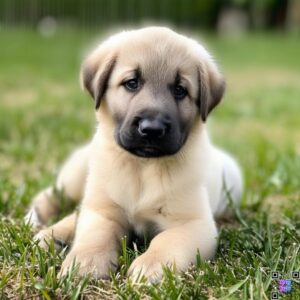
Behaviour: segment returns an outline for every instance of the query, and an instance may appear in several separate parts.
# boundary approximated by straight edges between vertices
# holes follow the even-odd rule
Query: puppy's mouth
[[[159,157],[167,155],[168,154],[164,154],[160,149],[157,149],[153,147],[135,147],[137,148],[133,148],[126,150],[128,151],[135,155],[139,156],[140,157],[150,158],[153,157]]]
[[[182,146],[176,145],[176,146],[171,143],[171,142],[158,145],[144,141],[132,139],[127,140],[127,139],[122,138],[120,134],[116,134],[116,140],[119,146],[130,153],[139,157],[148,158],[156,158],[160,157],[173,155],[177,153],[181,147]]]
[[[150,145],[144,146],[141,145],[137,146],[131,146],[125,145],[119,142],[119,145],[124,149],[132,154],[133,154],[140,157],[149,158],[161,157],[164,156],[174,154],[173,152],[166,151],[166,149],[162,149],[154,146],[148,146]]]

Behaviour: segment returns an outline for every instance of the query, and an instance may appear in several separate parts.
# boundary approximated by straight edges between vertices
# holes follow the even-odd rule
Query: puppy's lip
[[[135,147],[126,146],[122,144],[119,143],[120,146],[127,151],[139,157],[150,158],[156,158],[160,157],[173,155],[178,152],[178,150],[174,151],[172,151],[169,149],[165,149],[156,147],[146,146],[133,146]]]

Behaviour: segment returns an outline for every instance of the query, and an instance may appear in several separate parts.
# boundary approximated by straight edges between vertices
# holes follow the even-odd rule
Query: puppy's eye
[[[186,89],[186,88],[179,84],[177,84],[173,87],[172,91],[173,95],[176,100],[182,100],[186,97],[188,93]]]
[[[139,79],[137,78],[133,78],[128,80],[124,82],[123,81],[123,85],[128,91],[132,92],[136,92],[139,89],[141,84]]]

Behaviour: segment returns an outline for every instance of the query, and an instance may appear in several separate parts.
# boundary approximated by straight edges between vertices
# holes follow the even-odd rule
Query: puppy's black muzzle
[[[163,114],[160,112],[144,112],[135,116],[131,122],[126,125],[121,127],[117,135],[117,140],[120,146],[133,154],[143,157],[157,157],[174,154],[179,150],[182,144],[182,137],[176,121],[171,119],[167,114]]]

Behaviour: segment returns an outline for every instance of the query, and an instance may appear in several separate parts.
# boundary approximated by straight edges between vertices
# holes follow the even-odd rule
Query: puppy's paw
[[[146,252],[135,259],[132,263],[128,271],[129,275],[134,282],[139,282],[144,276],[148,283],[154,283],[160,280],[163,274],[163,267],[170,265],[168,260],[157,253]]]
[[[36,231],[42,227],[42,221],[41,221],[39,216],[35,208],[33,206],[24,217],[24,222],[32,227],[33,230]]]
[[[104,279],[109,278],[110,272],[114,272],[117,268],[117,253],[107,253],[99,251],[95,252],[88,249],[84,251],[71,250],[64,260],[60,271],[57,277],[61,277],[65,275],[76,265],[78,268],[77,275],[82,276],[89,275],[95,279],[100,279],[100,278]]]
[[[33,239],[38,242],[39,247],[43,248],[43,249],[47,250],[49,249],[49,245],[53,242],[56,250],[59,250],[67,246],[66,242],[59,238],[55,236],[53,231],[51,228],[48,228],[41,230],[35,235]]]

